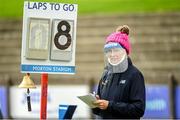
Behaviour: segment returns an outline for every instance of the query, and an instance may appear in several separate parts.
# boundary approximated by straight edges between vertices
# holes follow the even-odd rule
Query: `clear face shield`
[[[127,71],[128,66],[127,55],[126,51],[122,46],[117,43],[109,43],[104,46],[105,65],[108,69],[109,70],[113,73],[120,73],[125,71],[126,69]]]

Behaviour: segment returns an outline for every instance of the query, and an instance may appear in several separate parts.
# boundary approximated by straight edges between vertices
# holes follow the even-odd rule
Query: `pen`
[[[96,98],[96,93],[97,92],[93,91],[93,94]]]

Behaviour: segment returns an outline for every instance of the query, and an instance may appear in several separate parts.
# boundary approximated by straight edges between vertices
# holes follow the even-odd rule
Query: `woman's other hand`
[[[101,110],[106,110],[108,106],[109,102],[110,101],[105,100],[101,100],[99,99],[97,100],[93,103],[99,107],[97,108],[103,109]]]

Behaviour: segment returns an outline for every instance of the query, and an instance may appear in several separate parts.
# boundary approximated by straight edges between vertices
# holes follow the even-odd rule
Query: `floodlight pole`
[[[47,111],[47,95],[48,91],[47,93],[48,89],[48,74],[46,73],[42,73],[41,76],[41,99],[40,114],[40,120],[45,120],[47,117],[47,113],[46,115]]]

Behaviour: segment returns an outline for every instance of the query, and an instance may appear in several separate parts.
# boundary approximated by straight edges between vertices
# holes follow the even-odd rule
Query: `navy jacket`
[[[98,90],[97,92],[100,97],[100,99],[104,99],[109,101],[109,104],[107,109],[106,110],[102,110],[98,108],[96,108],[92,109],[94,114],[98,115],[102,118],[107,119],[122,119],[120,118],[128,119],[132,118],[134,119],[138,119],[143,116],[145,108],[145,87],[143,75],[141,73],[132,63],[129,57],[128,60],[128,68],[125,72],[121,73],[110,73],[107,71],[105,71],[99,83]]]

